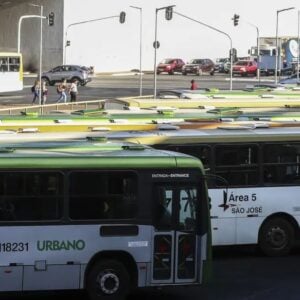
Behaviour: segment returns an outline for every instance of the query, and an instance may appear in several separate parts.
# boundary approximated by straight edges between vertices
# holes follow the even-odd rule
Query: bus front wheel
[[[124,299],[129,292],[130,282],[130,277],[123,264],[117,261],[113,260],[104,260],[96,263],[92,268],[88,275],[86,287],[91,300],[107,299],[112,300],[119,300]]]
[[[283,256],[288,254],[294,245],[295,235],[294,229],[290,222],[282,218],[277,217],[269,220],[263,225],[260,232],[259,241],[259,246],[263,253],[269,256]]]

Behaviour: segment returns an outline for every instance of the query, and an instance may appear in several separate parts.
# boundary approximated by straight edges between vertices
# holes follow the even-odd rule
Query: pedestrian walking
[[[59,92],[59,97],[57,101],[57,103],[61,103],[62,102],[66,103],[67,101],[67,96],[66,92],[67,88],[67,83],[65,79],[58,85],[57,90],[58,94]]]
[[[35,104],[36,99],[39,99],[40,89],[40,82],[39,80],[35,80],[34,84],[31,89],[31,90],[33,94],[32,104]]]
[[[42,81],[42,103],[41,103],[42,105],[46,104],[48,93],[48,89],[45,81]]]
[[[71,102],[75,102],[77,101],[78,89],[78,80],[74,79],[70,86],[69,92],[70,94],[70,100]]]
[[[196,82],[193,80],[191,80],[191,85],[190,89],[192,90],[196,90],[198,88]]]

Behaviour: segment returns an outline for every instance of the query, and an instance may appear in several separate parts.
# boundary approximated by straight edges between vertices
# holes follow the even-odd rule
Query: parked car
[[[229,61],[225,63],[224,66],[224,73],[230,73],[231,65],[230,61]]]
[[[292,75],[282,79],[278,82],[281,84],[295,84],[300,85],[300,81],[297,76],[297,73],[296,73]],[[300,72],[299,75],[300,77]]]
[[[43,72],[41,78],[49,85],[53,85],[58,82],[61,82],[64,78],[68,82],[72,82],[74,79],[78,80],[79,84],[83,86],[85,85],[92,80],[92,73],[90,69],[90,68],[84,66],[74,65],[61,65],[63,66],[58,66],[52,69],[47,72]]]
[[[229,65],[230,67],[230,61],[229,58],[219,58],[217,59],[216,60],[215,67],[215,71],[221,73],[228,73],[230,68],[231,67],[228,68]]]
[[[257,64],[255,61],[249,60],[240,60],[233,64],[233,74],[236,75],[246,76],[251,75],[256,75],[257,73]]]
[[[183,60],[181,59],[175,58],[173,58],[169,59],[165,59],[157,65],[157,74],[164,73],[162,72],[166,72],[170,75],[172,75],[176,72],[182,72],[182,68],[185,64]]]
[[[210,75],[214,75],[215,67],[215,65],[212,60],[208,59],[193,59],[185,65],[182,69],[182,74],[185,75],[190,74],[201,75],[204,73],[209,73]]]

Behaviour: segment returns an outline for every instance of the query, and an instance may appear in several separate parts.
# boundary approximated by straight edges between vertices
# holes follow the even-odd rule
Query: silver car
[[[89,68],[83,66],[75,65],[61,65],[63,66],[58,66],[52,69],[47,72],[43,72],[41,78],[49,85],[54,85],[55,83],[63,81],[64,79],[68,82],[72,82],[74,80],[78,80],[79,84],[83,86],[85,85],[92,80],[92,73]]]

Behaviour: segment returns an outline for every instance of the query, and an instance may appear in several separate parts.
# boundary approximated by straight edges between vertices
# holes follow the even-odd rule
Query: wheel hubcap
[[[101,291],[105,294],[112,294],[116,292],[119,288],[120,283],[117,275],[111,272],[100,273],[97,279],[97,283]]]
[[[281,248],[285,246],[287,242],[287,237],[286,232],[279,227],[273,227],[268,233],[268,241],[273,247],[277,248]]]

